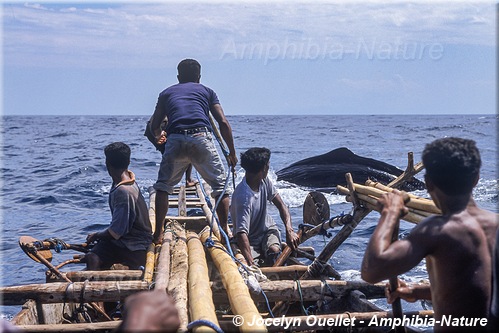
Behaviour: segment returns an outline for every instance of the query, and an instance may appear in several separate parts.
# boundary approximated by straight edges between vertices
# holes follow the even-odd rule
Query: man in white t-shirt
[[[270,150],[266,148],[252,148],[241,154],[241,165],[246,171],[245,177],[237,186],[232,196],[230,212],[234,228],[233,232],[238,246],[249,266],[263,261],[265,265],[272,265],[281,251],[280,232],[273,218],[267,213],[267,203],[272,202],[277,208],[285,227],[287,244],[294,250],[299,244],[299,238],[292,228],[291,218],[287,207],[282,200],[271,181],[267,176],[269,168]]]

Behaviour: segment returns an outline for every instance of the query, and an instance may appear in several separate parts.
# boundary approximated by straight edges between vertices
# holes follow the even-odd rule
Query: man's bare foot
[[[197,180],[188,179],[187,181],[186,179],[186,187],[191,187],[195,186],[198,182]]]

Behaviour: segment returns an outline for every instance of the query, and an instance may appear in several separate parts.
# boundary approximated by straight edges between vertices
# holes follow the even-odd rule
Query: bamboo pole
[[[149,189],[149,220],[151,224],[152,230],[152,234],[153,232],[154,234],[156,225],[155,220],[156,222],[155,206],[156,190],[151,186]]]
[[[64,274],[72,281],[75,282],[82,282],[86,280],[93,281],[127,281],[140,280],[142,276],[142,270],[106,270],[102,271],[71,271]]]
[[[357,192],[357,196],[364,206],[371,210],[380,212],[377,206],[377,199],[373,197],[363,194]],[[412,210],[407,214],[402,217],[402,219],[412,223],[418,223],[427,217],[418,211],[416,210]],[[349,193],[350,193],[348,189],[338,185],[337,188],[340,193],[346,194],[346,201],[352,202],[352,199]]]
[[[218,238],[216,239],[221,239],[221,236],[220,231],[218,225],[213,217],[213,215],[210,209],[209,208],[203,192],[201,188],[202,184],[198,183],[196,185],[196,191],[200,201],[202,204],[202,209],[206,220],[211,227],[213,234]],[[213,218],[213,225],[211,225],[211,224]]]
[[[261,321],[262,318],[251,297],[249,291],[238,270],[237,266],[229,255],[223,250],[223,246],[219,241],[216,236],[212,235],[212,238],[216,246],[209,247],[208,250],[222,278],[222,281],[227,293],[231,307],[234,313],[240,316],[245,320],[239,328],[241,332],[267,332],[266,328]],[[205,243],[210,233],[208,227],[200,233],[201,242]],[[251,326],[248,324],[255,320],[257,324]]]
[[[384,311],[376,312],[347,312],[335,314],[304,316],[290,316],[264,319],[269,324],[267,327],[269,332],[302,332],[329,331],[333,328],[341,332],[345,331],[360,332],[364,332],[366,328],[370,331],[377,331],[376,328],[380,328],[379,331],[389,331],[380,329],[383,328],[391,328],[390,323],[386,318],[393,318],[392,313]],[[404,312],[404,317],[408,320],[425,320],[430,326],[432,323],[431,318],[433,318],[433,311],[424,310],[416,311]],[[222,329],[226,332],[232,332],[236,329],[233,323],[233,317],[229,316],[220,321]],[[381,319],[385,319],[384,326],[378,326],[372,323],[376,322],[380,323]]]
[[[392,313],[385,311],[379,311],[375,312],[354,312],[320,315],[311,316],[289,316],[275,320],[267,319],[270,324],[268,327],[269,332],[298,331],[327,330],[332,326],[338,327],[338,329],[346,328],[350,328],[350,323],[356,323],[352,327],[355,331],[355,328],[375,327],[375,325],[369,323],[373,320],[378,320],[382,319],[393,318]],[[121,323],[121,321],[113,321],[109,322],[76,324],[57,324],[35,325],[21,325],[15,326],[25,332],[78,332],[101,331],[116,329]],[[418,311],[410,311],[404,312],[404,317],[408,320],[412,320],[418,318],[422,320],[433,318],[434,314],[431,310],[420,310]],[[225,316],[219,323],[224,332],[233,332],[238,330],[233,323],[234,316]]]
[[[101,322],[90,323],[68,324],[55,324],[33,325],[20,325],[14,326],[19,329],[23,332],[86,332],[105,331],[109,331],[119,328],[117,327],[121,324],[121,320],[117,321],[113,321]]]
[[[147,251],[146,258],[146,262],[143,276],[143,280],[150,284],[151,283],[152,283],[153,278],[156,259],[155,253],[158,248],[153,242],[148,248]]]
[[[148,283],[140,281],[103,281],[77,282],[59,282],[40,284],[33,284],[20,286],[0,287],[0,293],[3,297],[4,305],[23,305],[28,299],[33,299],[45,304],[53,303],[76,302],[106,302],[119,301],[136,292],[144,290],[148,290]]]
[[[305,265],[287,265],[289,266],[273,267],[260,267],[261,272],[270,280],[292,280],[297,278],[303,274],[309,267]]]
[[[172,243],[171,252],[171,258],[170,277],[167,288],[167,292],[173,297],[178,311],[180,322],[180,327],[178,332],[187,332],[188,316],[187,310],[188,302],[187,280],[188,274],[188,256],[185,229],[178,223],[172,223],[172,231],[176,237]]]
[[[87,282],[86,287],[83,282],[75,282],[71,284],[60,282],[7,287],[1,287],[0,291],[4,298],[4,305],[22,305],[29,299],[34,299],[47,304],[68,302],[111,301],[118,301],[136,292],[149,289],[147,282],[137,281],[105,281]],[[322,280],[304,280],[299,283],[305,300],[314,300],[321,294],[326,292],[336,298],[343,297],[353,290],[360,290],[368,299],[384,297],[385,283],[371,284],[362,281]],[[264,281],[260,282],[262,289],[270,300],[286,300],[295,301],[300,299],[296,282],[292,280],[281,280],[277,281]],[[235,292],[233,285],[229,285],[229,291],[225,292],[219,288],[220,284],[216,282],[209,282],[212,289],[213,298],[218,299]],[[262,296],[256,294],[255,299],[263,300]],[[236,283],[244,283],[242,279]],[[84,292],[80,299],[82,288]]]
[[[187,235],[188,257],[189,266],[188,273],[189,301],[190,318],[191,322],[198,320],[205,320],[219,326],[218,320],[215,311],[215,306],[213,302],[212,293],[209,277],[208,268],[206,261],[204,248],[197,234],[190,232]],[[203,326],[201,327],[196,327],[192,330],[195,332],[215,332],[214,330],[208,327]]]
[[[414,196],[409,195],[410,201],[406,203],[406,206],[415,209],[424,211],[435,214],[441,214],[441,209],[437,208],[433,201],[428,199],[418,198]],[[381,189],[378,187],[367,186],[358,184],[355,184],[355,191],[359,193],[372,196],[378,198],[387,192],[392,192],[393,189],[386,187],[389,190]]]
[[[159,252],[157,267],[156,273],[154,281],[155,283],[154,288],[157,289],[166,290],[168,286],[170,277],[170,257],[172,238],[172,223],[168,222],[165,226],[162,243],[160,249],[156,252]]]
[[[320,280],[301,280],[298,282],[295,280],[282,280],[278,281],[261,281],[260,286],[270,302],[282,301],[286,303],[300,301],[316,301],[321,298],[328,299],[347,299],[352,291],[359,291],[364,294],[367,299],[375,299],[385,297],[385,291],[386,283],[369,284],[369,283],[362,281]],[[222,289],[216,288],[217,284],[212,285],[213,298],[216,304],[227,302],[228,293]],[[260,294],[252,294],[251,297],[256,302],[264,302],[265,298]]]

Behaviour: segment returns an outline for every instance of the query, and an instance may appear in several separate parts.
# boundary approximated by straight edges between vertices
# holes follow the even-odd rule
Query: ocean
[[[18,246],[19,236],[26,235],[42,240],[53,236],[72,244],[84,243],[87,234],[106,228],[110,221],[110,213],[107,200],[111,182],[106,170],[103,148],[111,142],[122,141],[130,145],[132,152],[130,169],[136,174],[137,180],[148,203],[148,189],[155,181],[161,156],[142,134],[149,115],[135,116],[3,116],[2,123],[1,207],[2,213],[1,252],[1,286],[44,282],[45,267],[29,259]],[[277,182],[275,172],[301,159],[325,153],[340,147],[346,147],[358,155],[377,159],[404,169],[407,164],[407,153],[413,151],[416,164],[420,159],[424,145],[437,138],[456,136],[475,140],[481,152],[483,165],[479,182],[474,192],[475,201],[484,208],[498,213],[497,128],[498,115],[359,115],[353,116],[311,115],[289,116],[228,116],[233,132],[237,155],[253,146],[268,147],[272,152],[269,176],[273,179],[285,203],[289,206],[295,230],[302,221],[303,203],[308,192],[314,189],[301,187],[282,181]],[[372,211],[331,257],[330,263],[346,279],[360,279],[359,269],[367,242],[376,225],[379,214]],[[343,213],[349,213],[352,207],[341,194],[326,193],[332,216]],[[428,278],[423,262],[401,277],[412,282]],[[330,238],[321,235],[307,241],[304,245],[313,246],[317,255]],[[21,308],[2,306],[1,317],[10,318]],[[54,253],[54,262],[58,263],[70,258],[75,252]],[[403,221],[399,229],[402,238],[414,225]],[[404,309],[420,309],[424,304],[403,303]],[[270,213],[279,224],[280,219],[276,207],[270,207]],[[242,179],[243,172],[238,164],[236,183]],[[427,196],[426,191],[416,191],[416,195]],[[338,227],[330,231],[333,235],[339,231]],[[424,171],[416,177],[422,180]],[[386,306],[381,299],[379,305]]]

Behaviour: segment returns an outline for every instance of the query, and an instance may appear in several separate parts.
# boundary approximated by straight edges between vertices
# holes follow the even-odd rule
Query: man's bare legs
[[[229,195],[225,194],[219,204],[216,211],[221,226],[224,231],[228,236],[230,238],[232,238],[232,233],[230,229],[229,231],[228,224],[228,220],[229,208],[230,202]],[[216,200],[217,201],[219,197],[217,197]]]
[[[160,244],[162,240],[163,228],[165,218],[168,211],[168,193],[164,191],[157,190],[155,200],[155,215],[156,219],[155,224],[156,225],[153,240],[155,244]]]

